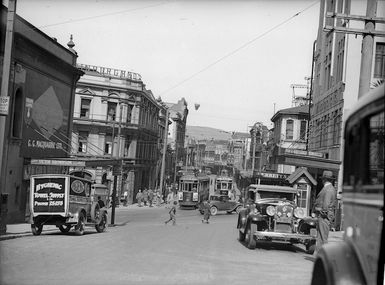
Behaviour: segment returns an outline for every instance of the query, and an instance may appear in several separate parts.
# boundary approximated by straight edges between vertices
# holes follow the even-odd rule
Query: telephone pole
[[[160,193],[163,193],[163,183],[165,171],[165,165],[167,148],[168,130],[169,111],[167,107],[166,112],[165,130],[164,133],[163,144],[162,163],[161,168],[160,187]]]
[[[358,99],[368,92],[370,88],[370,84],[372,67],[373,53],[374,37],[385,37],[385,31],[375,30],[375,23],[385,24],[385,18],[381,17],[376,17],[377,5],[378,0],[367,0],[366,16],[358,15],[345,14],[330,12],[326,13],[326,17],[341,20],[341,19],[351,21],[362,21],[366,23],[364,29],[360,29],[347,27],[343,27],[335,23],[332,25],[325,25],[324,31],[328,32],[330,31],[339,33],[359,35],[363,35],[362,46],[362,51],[360,72],[358,96]]]

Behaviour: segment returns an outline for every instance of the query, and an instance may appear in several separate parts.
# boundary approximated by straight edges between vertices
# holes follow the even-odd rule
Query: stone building
[[[149,188],[154,189],[157,185],[161,157],[159,140],[164,131],[160,130],[160,114],[165,113],[165,107],[162,103],[155,99],[151,91],[146,89],[140,74],[128,71],[105,67],[81,64],[78,68],[85,73],[77,84],[74,106],[72,142],[73,155],[79,159],[111,159],[120,161],[115,173],[118,177],[117,188],[117,194],[119,198],[124,192],[128,191],[128,202],[132,203],[139,189]],[[85,169],[96,183],[111,184],[113,172],[110,165],[101,166]],[[73,168],[74,172],[81,169]]]
[[[171,124],[169,125],[168,136],[168,142],[169,148],[173,155],[173,163],[169,164],[166,171],[170,177],[170,181],[176,182],[178,167],[183,166],[185,161],[186,155],[186,151],[184,147],[185,144],[186,128],[188,113],[189,113],[187,101],[183,97],[176,103],[166,103],[169,110],[169,116]]]

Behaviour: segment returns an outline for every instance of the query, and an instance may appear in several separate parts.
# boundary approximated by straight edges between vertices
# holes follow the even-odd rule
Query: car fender
[[[312,285],[321,284],[349,284],[353,285],[366,284],[364,275],[359,261],[353,247],[347,242],[343,241],[343,242],[328,243],[323,246],[318,253],[315,260],[313,270]],[[321,271],[324,271],[324,281],[321,276]]]

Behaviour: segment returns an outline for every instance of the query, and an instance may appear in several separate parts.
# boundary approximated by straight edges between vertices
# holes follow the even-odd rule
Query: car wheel
[[[321,259],[316,259],[315,262],[312,275],[311,285],[319,285],[328,284],[328,279],[326,273],[325,267]]]
[[[252,223],[247,227],[246,234],[246,238],[245,236],[246,242],[246,246],[250,249],[255,249],[256,245],[256,242],[254,238],[253,234],[256,230],[257,229],[257,225]]]
[[[101,222],[100,220],[99,224],[96,224],[95,227],[98,233],[101,233],[105,231],[107,227],[107,224],[108,218],[106,213],[103,213],[101,218]]]
[[[245,233],[243,233],[243,232],[239,230],[239,237],[238,238],[240,242],[243,242],[245,239]]]
[[[210,208],[211,215],[215,216],[216,215],[218,211],[217,207],[213,206]]]
[[[237,214],[239,214],[242,208],[242,206],[238,206],[235,210]]]
[[[37,224],[31,224],[31,230],[34,236],[35,235],[40,235],[42,231],[43,227],[43,225]]]
[[[76,226],[75,227],[75,234],[79,236],[83,235],[84,234],[85,222],[85,218],[83,212],[80,212],[79,215],[78,222]]]
[[[62,233],[68,233],[70,231],[71,227],[71,225],[61,225],[60,224],[59,229]]]

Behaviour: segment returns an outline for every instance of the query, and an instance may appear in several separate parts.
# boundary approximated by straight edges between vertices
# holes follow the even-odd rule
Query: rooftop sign
[[[110,77],[133,80],[141,81],[142,79],[140,74],[128,71],[110,68],[92,65],[80,64],[76,66],[83,71],[87,71],[94,72],[98,73],[103,76]]]

